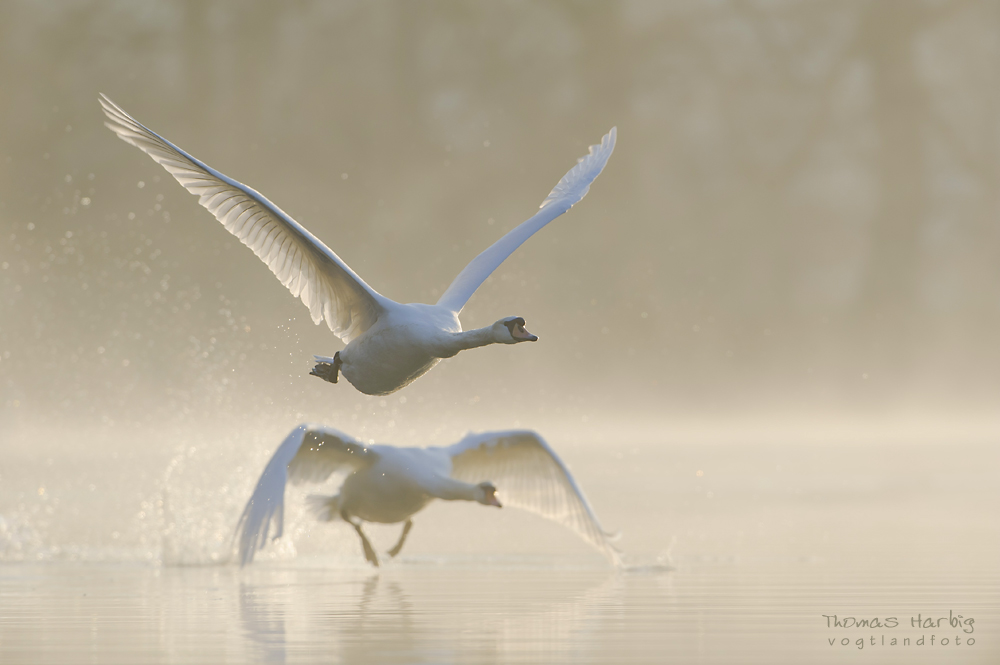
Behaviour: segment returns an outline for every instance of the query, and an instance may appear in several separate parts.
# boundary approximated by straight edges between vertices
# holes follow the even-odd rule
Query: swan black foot
[[[354,528],[361,539],[366,560],[376,567],[380,565],[374,549],[364,533],[359,522],[355,522],[349,519],[346,513],[342,512],[341,517]]]
[[[336,384],[338,381],[340,369],[343,363],[340,358],[340,352],[338,351],[334,355],[332,364],[324,360],[320,360],[311,371],[310,375],[316,376],[328,382]]]
[[[388,551],[389,556],[393,558],[399,554],[410,530],[411,530],[413,524],[411,519],[407,519],[405,523],[399,540],[395,546]]]

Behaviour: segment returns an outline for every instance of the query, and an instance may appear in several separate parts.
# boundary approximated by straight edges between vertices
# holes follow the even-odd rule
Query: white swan
[[[474,501],[486,505],[501,507],[497,491],[508,506],[522,508],[567,526],[618,566],[622,560],[565,465],[543,439],[532,431],[511,431],[471,434],[450,447],[404,448],[387,445],[366,445],[332,428],[301,424],[283,441],[266,466],[235,528],[241,565],[251,563],[257,550],[264,548],[274,522],[274,540],[282,535],[286,478],[294,483],[322,482],[338,471],[350,471],[336,496],[309,496],[309,500],[320,521],[343,519],[357,530],[367,560],[378,567],[378,557],[361,528],[361,522],[405,523],[398,543],[387,553],[391,556],[398,554],[412,526],[411,517],[434,499]]]
[[[487,327],[463,332],[458,316],[468,300],[495,269],[534,233],[565,212],[586,195],[593,180],[601,173],[615,146],[616,127],[560,180],[541,205],[541,210],[473,259],[459,274],[435,305],[396,303],[375,291],[329,248],[260,193],[220,173],[139,123],[103,94],[99,100],[110,122],[104,124],[127,142],[147,153],[192,193],[199,196],[199,203],[265,262],[282,283],[309,308],[312,319],[318,325],[322,320],[347,346],[331,358],[319,356],[312,374],[336,384],[339,371],[361,392],[374,395],[389,394],[407,385],[441,361],[463,350],[495,343],[511,344],[538,339],[525,329],[522,317],[506,317]]]

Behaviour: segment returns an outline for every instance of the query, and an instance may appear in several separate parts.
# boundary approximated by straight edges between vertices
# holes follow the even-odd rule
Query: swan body
[[[419,304],[408,304],[391,308],[363,335],[339,352],[342,373],[357,389],[366,394],[388,394],[403,387],[428,371],[444,358],[456,354],[450,348],[454,335],[462,331],[457,315],[434,306]]]
[[[622,562],[579,487],[555,452],[533,431],[512,431],[471,434],[452,446],[424,448],[364,444],[332,428],[301,424],[283,441],[266,466],[242,514],[235,532],[241,565],[251,563],[257,551],[265,547],[273,526],[275,540],[282,535],[285,483],[321,482],[337,471],[348,472],[336,496],[309,496],[310,503],[320,521],[343,519],[357,531],[367,560],[378,567],[378,558],[360,523],[405,524],[398,544],[388,552],[392,557],[399,553],[413,524],[411,517],[433,500],[463,500],[501,508],[498,490],[506,505],[522,508],[566,525],[617,565]]]
[[[463,350],[496,343],[511,344],[538,340],[525,329],[524,318],[508,316],[485,328],[463,331],[458,316],[477,289],[521,244],[584,197],[615,148],[616,127],[558,182],[535,214],[473,259],[458,275],[436,304],[400,304],[375,291],[326,245],[260,193],[220,173],[135,120],[103,94],[99,100],[109,121],[104,124],[122,139],[150,155],[187,189],[232,233],[259,256],[286,287],[308,307],[314,323],[324,322],[347,346],[332,357],[319,356],[311,374],[337,384],[340,372],[361,392],[373,395],[389,394],[409,384],[441,361]]]

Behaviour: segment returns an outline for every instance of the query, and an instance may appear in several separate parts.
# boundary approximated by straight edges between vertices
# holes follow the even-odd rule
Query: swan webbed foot
[[[342,511],[341,517],[354,528],[361,539],[366,560],[377,568],[380,565],[374,549],[370,542],[362,530],[361,523],[350,520],[347,514]]]
[[[310,375],[316,376],[328,382],[337,384],[339,376],[339,371],[343,363],[340,358],[340,353],[339,351],[334,354],[332,363],[325,360],[321,360],[317,357],[318,362],[311,371]]]
[[[407,519],[405,523],[398,542],[393,548],[388,551],[389,557],[394,557],[399,554],[410,530],[412,529],[413,523],[411,519]]]

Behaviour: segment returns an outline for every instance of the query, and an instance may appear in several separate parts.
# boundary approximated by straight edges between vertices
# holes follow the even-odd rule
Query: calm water
[[[183,432],[149,431],[137,447],[133,433],[76,434],[73,446],[54,450],[65,437],[27,429],[6,438],[0,501],[0,663],[314,662],[405,663],[700,663],[994,663],[1000,661],[1000,495],[995,481],[1000,451],[991,441],[971,442],[706,441],[665,439],[634,446],[586,445],[554,429],[553,438],[606,526],[619,531],[628,569],[614,571],[565,530],[523,512],[441,503],[421,512],[402,558],[377,571],[364,565],[356,537],[345,525],[316,523],[302,511],[302,488],[288,492],[288,535],[246,570],[227,563],[232,528],[276,437],[273,432],[213,439],[211,447],[167,446]],[[828,627],[825,615],[897,623],[891,628]],[[394,542],[399,528],[369,528],[375,547],[384,550]],[[946,620],[932,629],[910,625],[915,616]],[[947,619],[959,615],[974,622],[953,629]]]
[[[330,567],[330,562],[300,561],[293,566],[272,564],[241,571],[231,567],[170,568],[114,565],[6,565],[0,569],[0,661],[7,663],[287,662],[452,663],[506,662],[561,663],[703,662],[708,663],[907,663],[997,663],[1000,578],[967,571],[881,567],[850,569],[818,563],[681,565],[677,570],[649,569],[618,572],[544,560],[471,560],[406,561],[377,573],[363,568]],[[891,629],[827,628],[825,614],[840,617],[897,617],[899,625]],[[971,634],[955,628],[923,629],[910,626],[911,616],[949,617],[949,611],[974,620]]]

